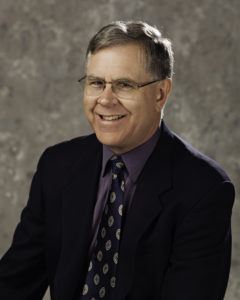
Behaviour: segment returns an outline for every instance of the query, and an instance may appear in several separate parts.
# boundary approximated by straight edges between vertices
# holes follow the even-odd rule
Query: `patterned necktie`
[[[123,202],[124,187],[123,168],[124,164],[120,156],[113,156],[110,161],[112,165],[112,183],[110,193],[102,217],[99,228],[96,242],[90,262],[82,294],[82,300],[113,299],[113,293],[116,286],[116,273],[118,261],[118,255],[120,239],[121,226],[122,222]]]

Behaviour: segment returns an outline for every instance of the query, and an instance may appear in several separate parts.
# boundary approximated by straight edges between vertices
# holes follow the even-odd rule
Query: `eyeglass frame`
[[[158,80],[154,80],[146,83],[140,84],[136,82],[133,81],[133,83],[135,83],[137,88],[140,89],[138,88],[144,87],[151,84],[155,83],[159,81],[162,81],[162,79],[156,79]],[[105,90],[107,82],[108,83],[112,84],[115,82],[113,81],[107,81],[100,79],[98,80],[102,80],[104,82],[104,86],[102,92]],[[87,75],[85,75],[78,80],[79,83],[83,80],[87,78]],[[114,93],[113,89],[112,92]],[[101,95],[100,93],[99,97]]]

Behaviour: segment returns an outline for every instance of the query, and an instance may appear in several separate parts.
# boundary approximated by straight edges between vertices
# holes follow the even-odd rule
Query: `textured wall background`
[[[83,74],[84,56],[88,40],[100,27],[116,19],[141,19],[156,25],[173,41],[175,53],[175,68],[174,87],[165,112],[165,119],[170,127],[194,146],[220,163],[235,183],[237,194],[233,215],[233,252],[231,276],[225,300],[240,300],[240,245],[239,234],[240,217],[239,190],[240,168],[239,152],[240,148],[239,126],[240,118],[239,84],[240,62],[239,58],[240,48],[239,34],[240,30],[240,2],[236,0],[204,0],[200,1],[184,0],[171,1],[167,0],[132,1],[126,0],[101,0],[95,1],[81,0],[0,0],[0,256],[8,249],[21,211],[26,202],[30,184],[39,156],[46,147],[60,141],[91,132],[84,115],[81,92],[76,82],[79,76]]]

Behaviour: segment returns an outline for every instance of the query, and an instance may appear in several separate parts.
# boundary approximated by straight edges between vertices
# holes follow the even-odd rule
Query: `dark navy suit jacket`
[[[143,299],[160,300],[223,300],[229,274],[231,255],[231,214],[234,197],[233,185],[223,170],[212,160],[202,155],[173,133],[163,123],[159,141],[140,175],[131,207],[126,217],[121,240],[118,273],[118,281],[115,300],[139,300]],[[91,225],[101,167],[102,147],[94,134],[62,143],[49,148],[42,155],[32,182],[29,200],[21,215],[21,220],[16,229],[11,247],[0,261],[0,300],[41,300],[49,284],[52,300],[79,300],[88,266],[88,253],[92,236]]]

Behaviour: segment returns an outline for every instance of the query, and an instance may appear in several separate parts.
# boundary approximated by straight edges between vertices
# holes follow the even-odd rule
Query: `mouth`
[[[127,115],[104,115],[98,114],[98,115],[102,120],[109,121],[113,121],[121,119]]]

